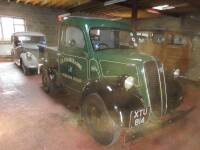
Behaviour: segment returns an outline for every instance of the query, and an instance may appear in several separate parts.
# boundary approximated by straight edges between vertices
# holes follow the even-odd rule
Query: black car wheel
[[[182,87],[179,82],[173,79],[167,79],[167,87],[168,103],[168,110],[173,110],[177,108],[183,101],[183,98],[184,96]]]
[[[50,80],[46,69],[42,69],[42,83],[44,91],[48,93],[50,92],[50,86],[49,82]]]
[[[90,133],[96,141],[100,143],[100,144],[107,145],[115,143],[118,139],[120,134],[120,128],[116,123],[111,117],[109,114],[108,110],[107,110],[103,101],[101,97],[96,93],[92,94],[91,94],[85,97],[84,102],[82,106],[82,115],[86,125]]]
[[[22,69],[24,74],[27,75],[29,74],[29,69],[25,66],[23,62],[22,63]]]

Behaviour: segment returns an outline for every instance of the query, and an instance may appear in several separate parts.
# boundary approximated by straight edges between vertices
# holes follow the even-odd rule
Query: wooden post
[[[131,19],[131,21],[132,25],[134,21],[134,23],[133,30],[137,30],[137,25],[136,21],[138,17],[138,12],[136,0],[132,0],[132,6]]]
[[[137,19],[137,17],[138,13],[136,0],[132,0],[132,17],[131,15],[132,19],[131,17],[132,21],[136,19]]]

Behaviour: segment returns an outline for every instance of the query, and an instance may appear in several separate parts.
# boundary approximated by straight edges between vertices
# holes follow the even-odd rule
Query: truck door
[[[68,26],[63,28],[62,37],[62,47],[60,61],[60,72],[65,86],[75,91],[80,92],[82,88],[88,77],[88,56],[85,41],[84,35],[82,31],[79,27],[72,26]]]

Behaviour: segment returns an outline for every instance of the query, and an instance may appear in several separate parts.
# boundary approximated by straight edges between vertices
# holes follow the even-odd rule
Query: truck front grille
[[[152,109],[153,112],[157,114],[163,115],[165,113],[166,109],[166,95],[165,88],[166,90],[165,83],[164,72],[161,73],[157,66],[156,62],[154,61],[149,61],[144,63],[144,68],[145,72],[146,82],[148,90],[149,97]]]

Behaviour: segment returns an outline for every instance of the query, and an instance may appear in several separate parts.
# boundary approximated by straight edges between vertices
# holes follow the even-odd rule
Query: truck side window
[[[80,31],[82,30],[76,27],[75,27],[70,26],[66,28],[66,32],[65,45],[66,47],[75,48],[84,48],[85,44],[84,36],[82,31]]]

